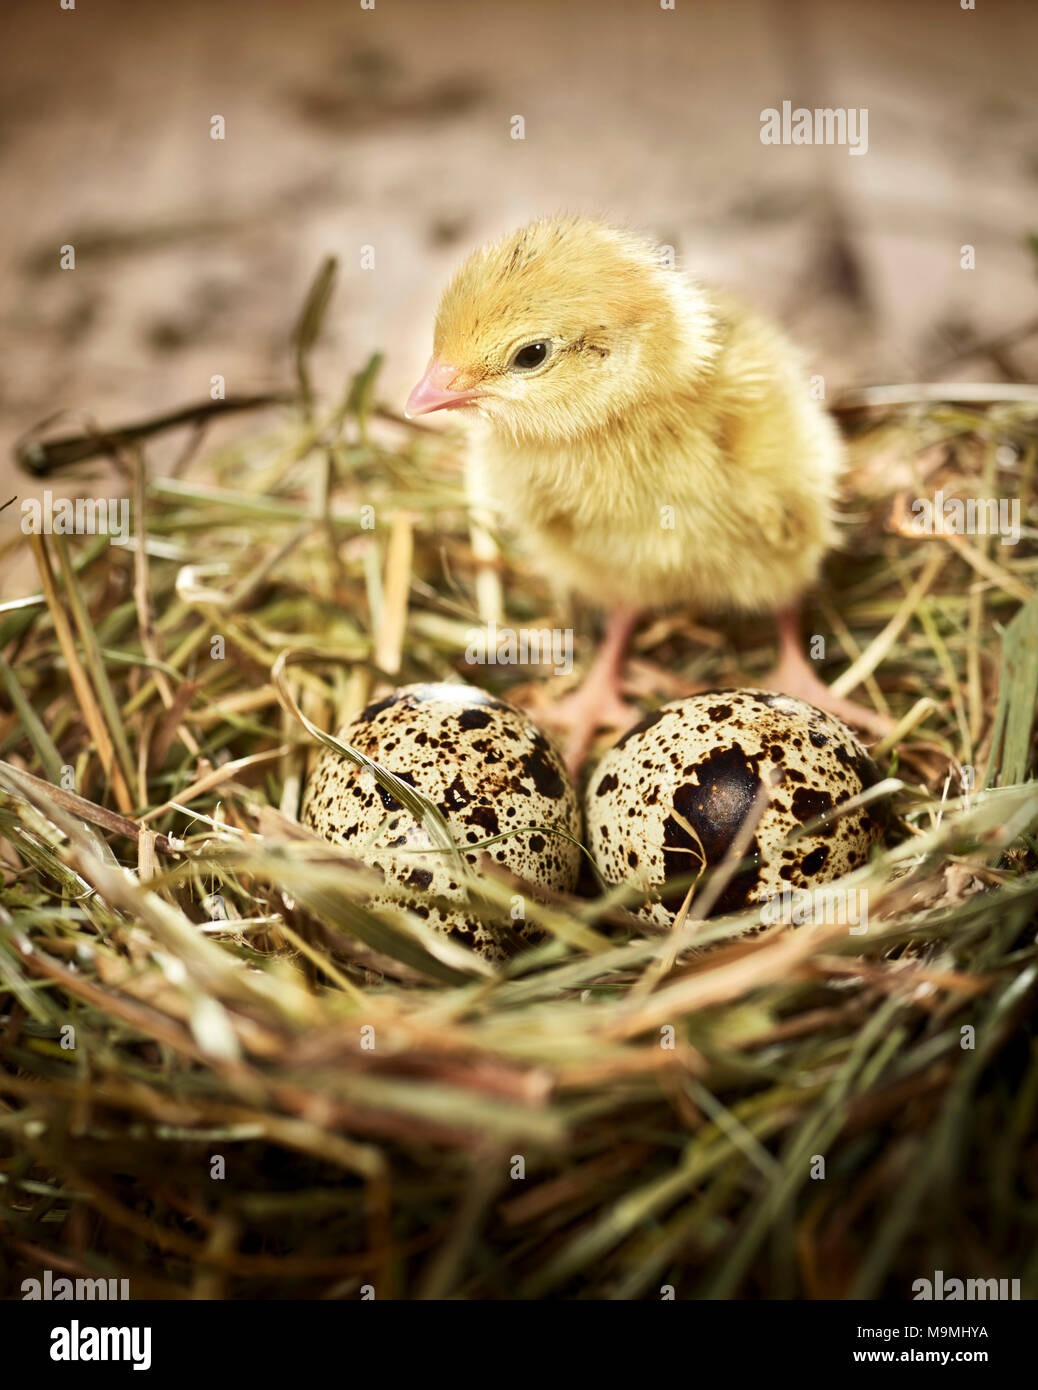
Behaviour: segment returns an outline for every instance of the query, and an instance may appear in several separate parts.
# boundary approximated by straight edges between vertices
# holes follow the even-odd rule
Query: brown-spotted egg
[[[473,867],[484,853],[534,886],[570,891],[577,885],[581,818],[578,795],[557,752],[538,728],[518,709],[469,685],[446,683],[407,685],[368,705],[337,737],[417,789],[437,806],[464,861]],[[492,960],[507,954],[496,934],[463,907],[466,897],[455,858],[445,851],[428,852],[432,842],[425,828],[366,770],[327,748],[316,763],[303,801],[302,821],[322,837],[346,846],[361,860],[416,893],[406,904],[435,927]],[[479,851],[469,848],[508,831],[521,831]],[[426,901],[426,895],[459,902],[457,912]],[[507,924],[522,936],[528,935],[524,918]]]
[[[710,692],[668,703],[635,726],[606,753],[590,777],[585,800],[589,848],[604,878],[611,884],[632,883],[646,891],[639,915],[666,927],[687,893],[688,880],[721,861],[763,784],[771,787],[771,800],[762,813],[744,858],[750,862],[729,883],[712,910],[714,915],[737,911],[788,890],[814,887],[863,864],[883,828],[879,814],[871,806],[837,816],[816,831],[787,844],[785,837],[854,797],[877,780],[877,770],[862,745],[838,719],[800,700],[765,690],[739,689]],[[665,886],[680,878],[686,885],[668,893]]]

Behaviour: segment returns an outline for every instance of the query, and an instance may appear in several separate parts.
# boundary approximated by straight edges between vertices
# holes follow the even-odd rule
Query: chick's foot
[[[546,717],[552,725],[566,732],[565,760],[571,774],[576,776],[584,762],[589,747],[597,730],[604,727],[622,732],[638,721],[642,711],[623,700],[621,693],[621,672],[627,645],[638,619],[637,611],[624,609],[615,611],[610,617],[605,638],[583,683],[573,692],[556,703]]]
[[[763,681],[767,687],[803,700],[879,738],[891,731],[893,722],[874,710],[834,694],[817,675],[802,648],[796,611],[787,611],[776,617],[780,646],[778,664]]]
[[[584,762],[589,748],[598,729],[607,728],[622,732],[641,719],[641,710],[623,700],[617,687],[596,677],[587,679],[575,692],[555,704],[548,717],[552,725],[566,732],[564,755],[567,767],[572,776],[576,777]]]

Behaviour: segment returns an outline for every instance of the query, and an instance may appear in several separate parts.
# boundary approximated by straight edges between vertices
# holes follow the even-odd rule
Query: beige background
[[[831,384],[930,377],[1033,378],[1038,352],[1034,337],[997,361],[984,356],[948,363],[956,343],[1011,331],[1038,311],[1028,232],[1038,231],[1038,136],[1034,92],[1038,6],[985,0],[966,13],[956,0],[677,2],[671,13],[652,0],[523,0],[378,0],[372,12],[352,0],[302,0],[289,4],[82,0],[68,13],[54,0],[6,0],[0,20],[0,305],[0,500],[44,486],[14,473],[9,446],[17,434],[59,409],[114,425],[206,397],[211,374],[224,374],[230,391],[249,391],[289,379],[287,335],[311,274],[328,251],[342,257],[343,274],[318,362],[321,386],[334,392],[376,347],[387,353],[381,395],[399,405],[428,353],[432,311],[447,274],[470,246],[532,215],[566,207],[630,221],[672,243],[697,272],[737,287],[787,322]],[[762,107],[793,104],[869,107],[869,153],[860,158],[841,148],[764,147],[759,140]],[[76,271],[57,269],[63,242],[77,246]],[[977,246],[977,269],[960,269],[960,245]],[[226,141],[208,138],[213,113],[226,117]],[[526,141],[508,138],[512,115],[525,116]],[[375,246],[376,270],[360,270],[361,245]]]

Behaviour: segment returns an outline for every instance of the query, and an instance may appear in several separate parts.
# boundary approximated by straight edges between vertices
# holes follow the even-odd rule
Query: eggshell
[[[766,778],[773,798],[761,817],[746,855],[753,863],[732,879],[714,907],[712,916],[740,910],[787,890],[815,887],[863,864],[882,830],[881,815],[870,807],[853,811],[791,845],[783,844],[788,834],[845,802],[875,782],[879,774],[864,748],[838,719],[798,699],[760,689],[719,690],[668,703],[630,730],[603,758],[589,779],[585,802],[589,849],[608,883],[635,883],[647,892],[639,914],[659,925],[670,925],[688,887],[666,893],[665,884],[720,863]]]
[[[447,683],[408,685],[369,705],[337,736],[416,788],[437,805],[461,854],[471,866],[485,853],[535,886],[570,891],[577,883],[580,850],[572,840],[542,829],[558,827],[579,841],[582,832],[579,798],[562,761],[543,733],[518,709],[469,685]],[[509,953],[477,917],[441,908],[425,900],[424,893],[465,904],[465,893],[450,854],[419,852],[432,844],[424,827],[365,771],[328,748],[320,757],[308,783],[301,820],[321,836],[349,847],[358,859],[381,870],[386,879],[418,889],[409,906],[432,925],[491,959],[500,959]],[[540,827],[510,837],[478,852],[467,847],[520,827]],[[509,920],[507,924],[524,939],[531,939],[525,920]]]

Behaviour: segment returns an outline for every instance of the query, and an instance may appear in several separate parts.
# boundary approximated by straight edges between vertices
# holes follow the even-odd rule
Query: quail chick
[[[780,331],[723,294],[702,287],[667,265],[658,246],[637,236],[583,216],[540,219],[474,253],[459,269],[442,297],[435,323],[433,357],[405,407],[411,416],[442,410],[464,410],[487,492],[533,550],[547,573],[610,611],[607,633],[585,682],[567,705],[569,765],[578,766],[597,727],[630,724],[634,713],[619,697],[624,653],[641,610],[685,604],[700,612],[776,613],[780,653],[771,684],[868,728],[878,727],[878,716],[830,693],[803,655],[798,629],[798,603],[836,539],[833,506],[843,456],[839,436],[829,416],[809,394],[801,358]]]

